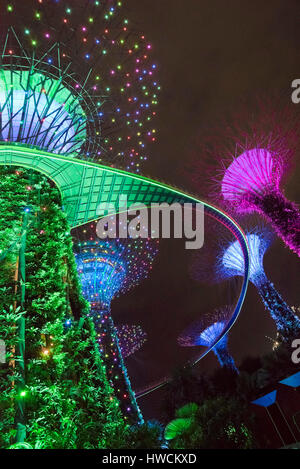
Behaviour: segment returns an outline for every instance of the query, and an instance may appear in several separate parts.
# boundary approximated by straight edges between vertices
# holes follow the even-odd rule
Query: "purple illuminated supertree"
[[[223,306],[225,307],[215,309],[213,313],[205,315],[193,323],[184,330],[177,339],[180,346],[185,347],[203,346],[208,347],[213,347],[213,350],[222,368],[225,367],[237,373],[238,372],[233,359],[229,353],[228,348],[228,334],[225,335],[218,341],[222,334],[232,315],[233,308],[229,306]]]
[[[144,345],[147,340],[147,335],[140,325],[131,325],[125,324],[116,326],[116,329],[120,347],[123,358],[127,358],[135,353]]]
[[[286,198],[282,187],[298,148],[300,136],[300,129],[298,116],[295,111],[283,106],[276,101],[272,103],[255,105],[254,110],[248,106],[246,117],[240,116],[231,119],[231,123],[223,123],[222,128],[219,132],[209,136],[203,136],[201,143],[195,145],[195,150],[191,166],[187,168],[188,178],[197,190],[207,183],[210,187],[209,195],[217,201],[236,214],[242,214],[256,212],[263,216],[286,245],[299,256],[300,252],[300,212],[298,206]],[[202,162],[206,158],[207,164]]]
[[[151,270],[153,261],[158,251],[158,241],[143,239],[109,239],[103,240],[91,238],[87,241],[77,244],[75,256],[85,298],[90,302],[91,309],[90,314],[95,324],[99,345],[110,381],[119,400],[124,416],[132,421],[143,419],[135,398],[122,354],[117,331],[115,327],[111,312],[111,304],[114,298],[125,293],[146,278]]]
[[[282,341],[288,341],[300,332],[300,320],[277,291],[272,283],[268,279],[265,273],[263,263],[264,256],[272,241],[272,236],[266,228],[257,228],[252,231],[246,232],[250,253],[250,275],[249,279],[257,289],[260,296],[266,308],[275,322],[277,329]],[[239,242],[224,240],[223,245],[218,247],[218,253],[215,262],[209,265],[205,262],[201,262],[201,254],[195,256],[193,262],[191,270],[192,275],[195,279],[203,281],[220,281],[234,277],[243,275],[244,269],[244,262]]]

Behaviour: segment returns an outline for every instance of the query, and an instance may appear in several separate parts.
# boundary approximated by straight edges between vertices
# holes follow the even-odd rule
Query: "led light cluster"
[[[147,335],[139,325],[133,325],[123,324],[125,325],[120,325],[116,327],[121,351],[123,357],[126,358],[134,354],[144,345],[147,340]]]

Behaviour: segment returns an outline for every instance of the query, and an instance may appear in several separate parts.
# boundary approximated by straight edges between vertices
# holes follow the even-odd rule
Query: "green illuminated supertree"
[[[154,124],[160,86],[156,78],[156,65],[151,58],[152,47],[143,34],[136,32],[123,12],[122,2],[116,0],[94,1],[77,0],[68,4],[64,1],[46,0],[27,0],[26,2],[14,1],[4,2],[0,7],[2,86],[0,97],[2,112],[2,139],[27,144],[65,155],[75,155],[113,166],[117,165],[138,173],[141,165],[147,158],[148,146],[156,140],[156,130]]]

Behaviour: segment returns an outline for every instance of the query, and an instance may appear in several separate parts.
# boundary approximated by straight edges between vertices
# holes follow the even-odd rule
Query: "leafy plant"
[[[47,179],[31,171],[8,168],[0,170],[0,199],[2,214],[0,221],[0,255],[4,253],[0,270],[0,338],[5,340],[7,352],[7,362],[0,370],[0,448],[41,449],[107,448],[121,443],[128,435],[128,428],[121,415],[118,402],[114,396],[96,343],[96,335],[92,322],[86,318],[89,307],[82,295],[72,248],[72,240],[66,217],[62,210],[59,191]],[[13,365],[19,362],[15,352],[18,341],[16,323],[23,314],[25,318],[26,355],[26,409],[27,437],[25,443],[15,445],[15,410],[16,394],[15,383],[18,378],[18,368]],[[18,272],[18,254],[21,226],[25,207],[29,207],[26,253],[26,284],[25,313],[16,307],[21,298],[16,280]],[[71,324],[65,325],[66,320],[71,318]]]

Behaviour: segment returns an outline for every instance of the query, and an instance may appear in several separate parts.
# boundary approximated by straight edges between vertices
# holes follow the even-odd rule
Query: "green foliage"
[[[191,430],[191,428],[195,426],[197,413],[199,409],[198,405],[194,403],[189,403],[176,411],[176,416],[177,418],[168,424],[165,429],[165,440],[172,440],[181,436],[185,434]]]
[[[1,169],[0,174],[0,199],[2,210],[0,222],[0,257],[0,284],[0,338],[5,340],[7,349],[7,363],[0,367],[0,448],[45,449],[102,448],[119,447],[127,437],[129,429],[124,422],[119,409],[119,405],[106,378],[106,371],[98,350],[93,323],[87,319],[83,320],[88,311],[88,305],[82,296],[72,249],[72,240],[66,218],[60,207],[60,194],[48,180],[32,172]],[[14,384],[18,377],[18,359],[15,355],[17,340],[16,322],[22,313],[26,320],[26,349],[25,353],[26,373],[26,398],[27,438],[25,444],[13,445],[15,436],[14,422],[16,397]],[[14,306],[19,302],[19,291],[15,279],[18,267],[18,248],[24,207],[30,207],[29,223],[26,248],[26,293],[25,314]],[[64,327],[66,318],[72,318],[72,327]]]
[[[34,449],[30,444],[26,443],[17,443],[15,444],[10,446],[9,449],[14,449],[12,450],[20,449],[18,450],[30,449],[30,450]],[[43,448],[39,448],[37,449],[42,449]],[[38,448],[34,448],[36,449]]]
[[[166,439],[171,440],[169,445],[173,448],[188,449],[196,448],[203,449],[246,449],[254,447],[254,441],[252,427],[252,419],[245,405],[235,399],[220,397],[206,400],[189,418],[177,419],[167,425],[165,432]],[[187,414],[185,409],[183,409],[183,414]],[[177,412],[181,415],[181,409]]]
[[[188,432],[191,428],[195,421],[193,418],[177,418],[171,422],[166,426],[165,433],[165,439],[168,440],[172,440],[175,438],[181,437],[184,434]]]
[[[246,406],[234,398],[217,397],[217,398],[205,401],[199,409],[197,420],[203,431],[203,435],[200,447],[209,449],[212,448],[224,448],[228,449],[232,448],[243,449],[247,449],[253,447],[253,435],[251,430],[252,422],[252,418]]]
[[[0,311],[0,338],[5,341],[6,349],[6,364],[0,364],[0,448],[9,446],[15,435],[14,422],[15,411],[12,402],[16,399],[16,394],[13,385],[14,382],[18,377],[16,370],[13,366],[8,366],[18,342],[18,339],[16,335],[16,321],[25,314],[18,309],[14,310],[13,306],[11,306],[6,310]]]
[[[127,431],[123,444],[119,447],[123,448],[132,449],[157,449],[161,448],[164,441],[163,435],[164,431],[163,426],[159,422],[155,421],[149,421],[142,424],[138,424],[132,427]]]
[[[196,415],[199,408],[199,406],[195,403],[189,403],[187,404],[176,411],[176,417],[179,418],[194,418]]]

